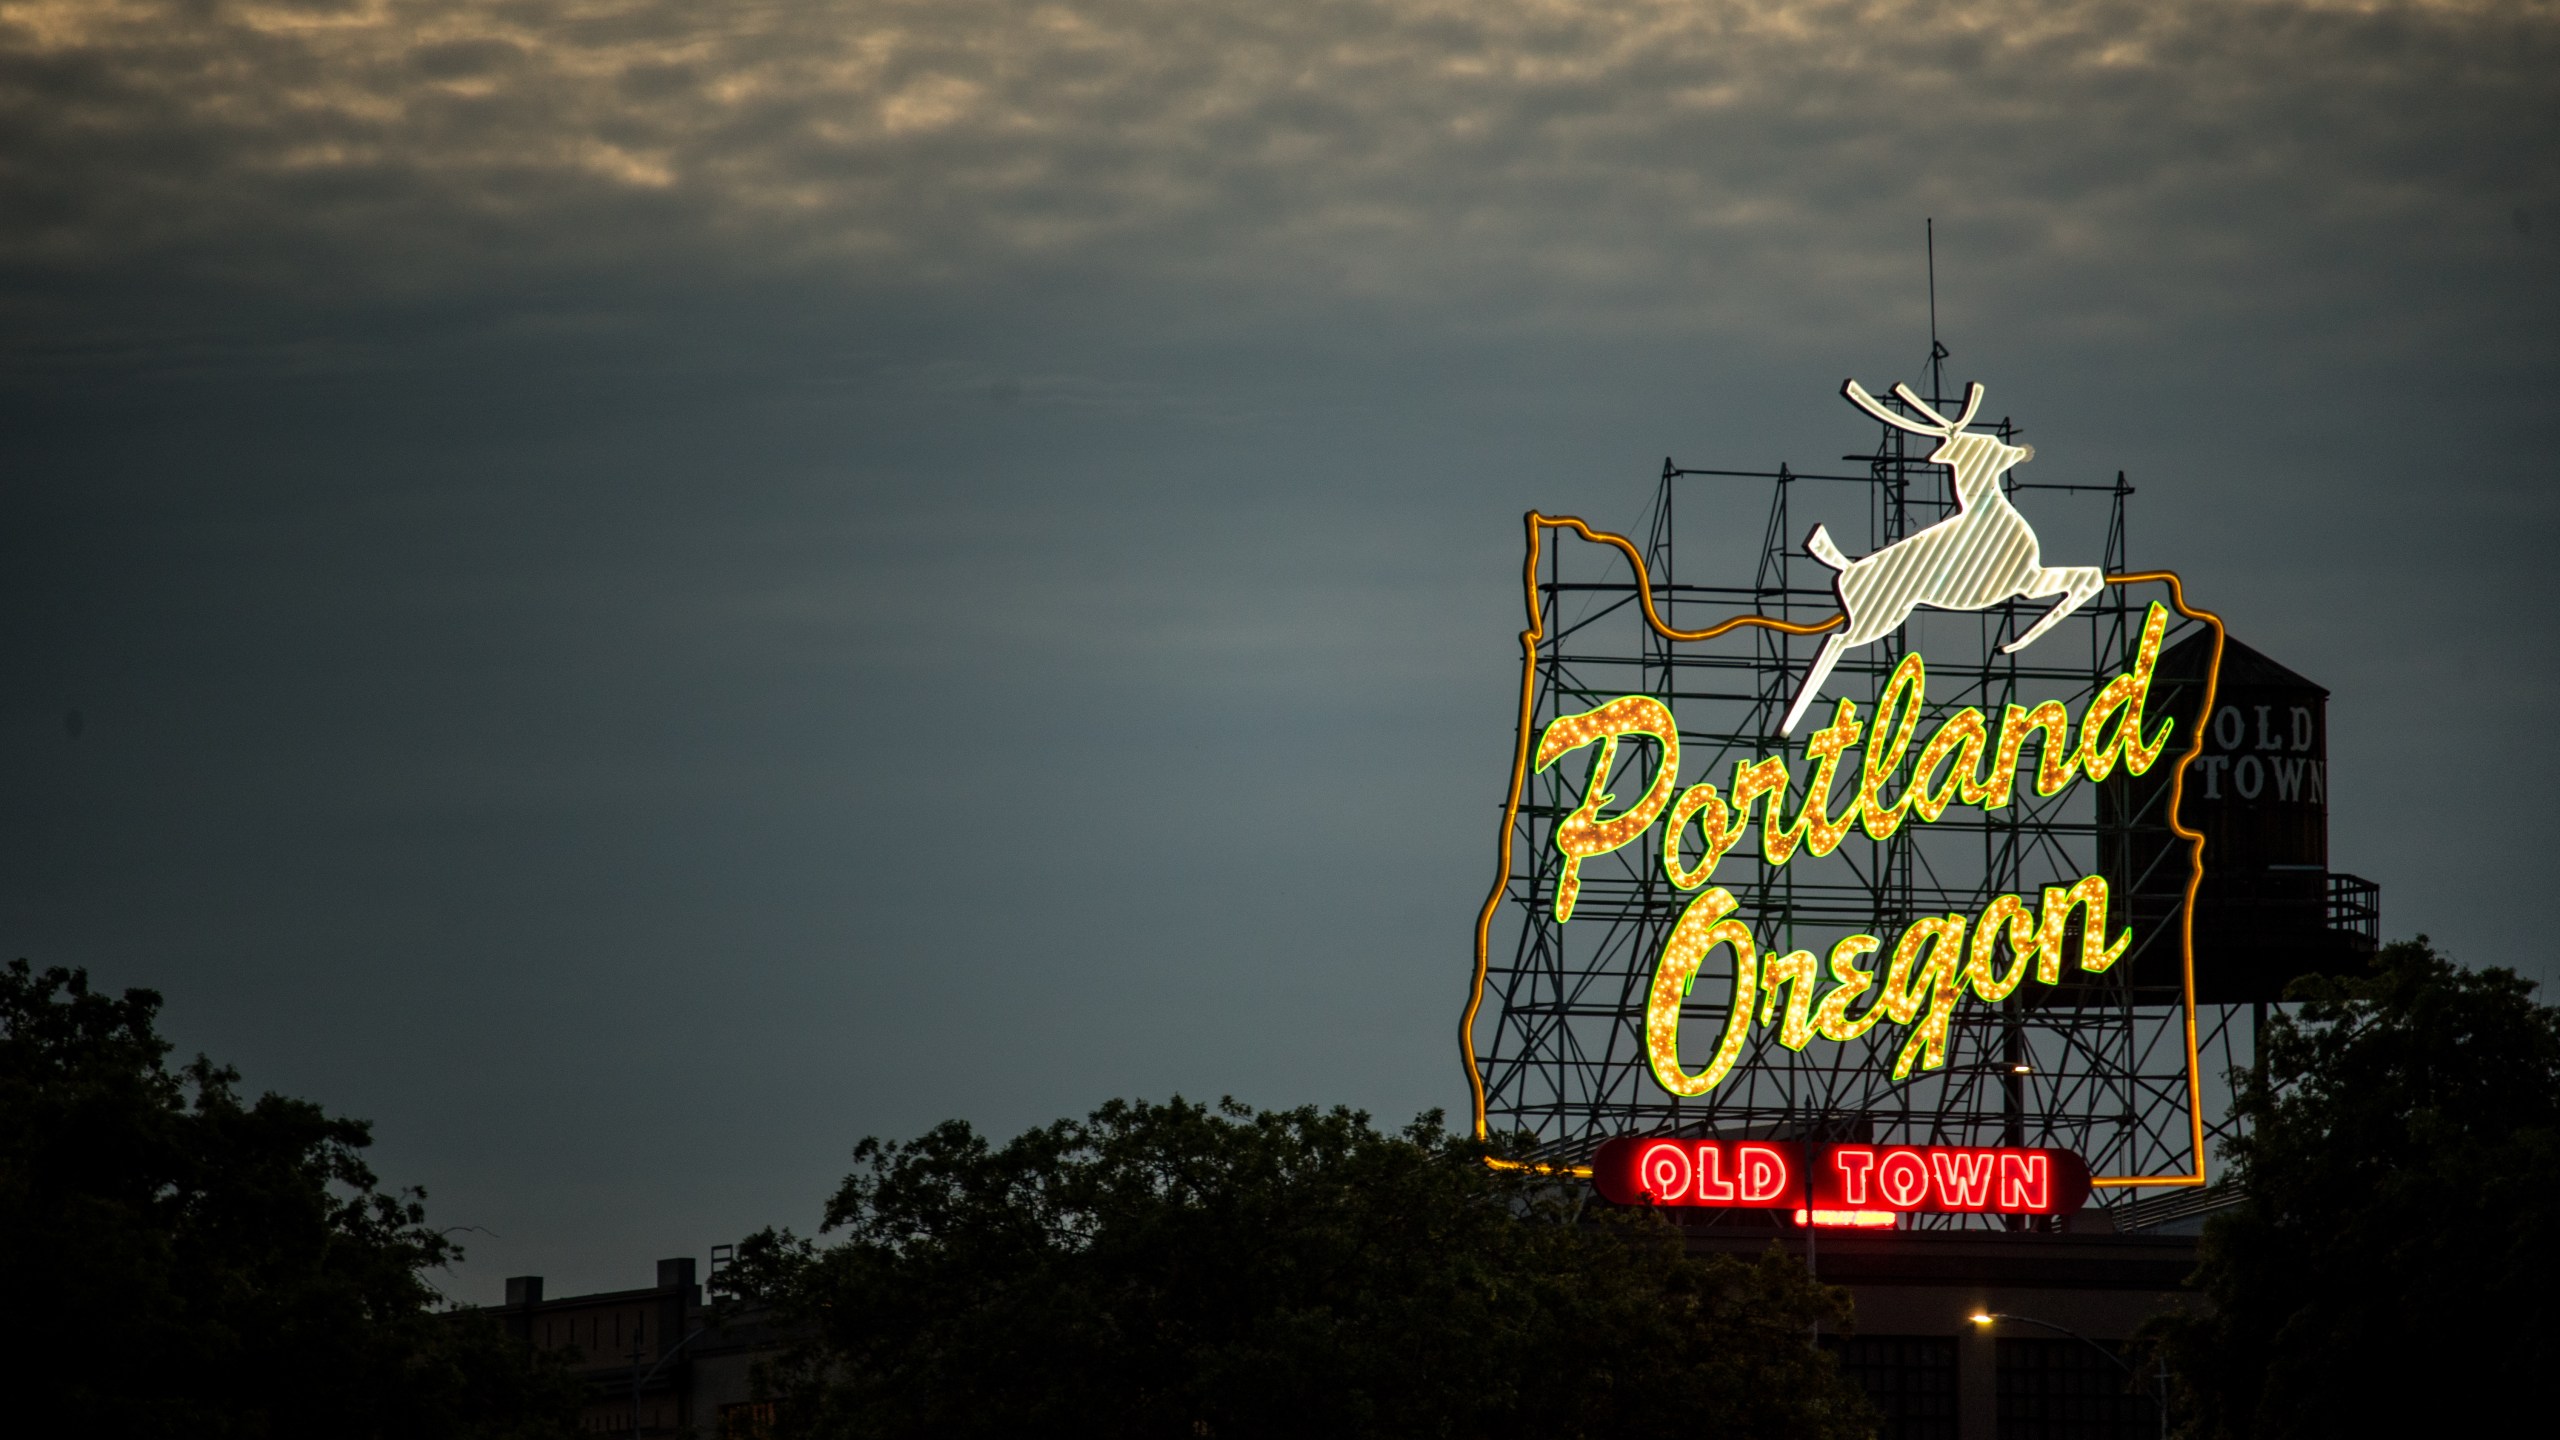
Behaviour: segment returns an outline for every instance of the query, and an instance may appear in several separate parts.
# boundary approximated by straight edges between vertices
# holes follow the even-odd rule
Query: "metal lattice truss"
[[[1937,823],[1908,822],[1883,843],[1858,830],[1830,856],[1767,865],[1755,830],[1726,855],[1710,883],[1730,889],[1764,957],[1807,948],[1819,956],[1852,932],[1894,940],[1915,918],[1961,912],[1970,923],[1995,898],[2106,873],[2119,898],[2108,928],[2133,930],[2131,951],[2103,976],[2068,967],[2060,987],[2028,982],[1997,1007],[1970,995],[1956,1009],[1942,1068],[1890,1078],[1908,1030],[1887,1023],[1846,1044],[1817,1038],[1800,1053],[1779,1044],[1777,1027],[1755,1025],[1740,1063],[1708,1094],[1682,1099],[1654,1080],[1644,1048],[1646,1001],[1665,938],[1693,896],[1665,878],[1660,824],[1620,850],[1584,861],[1571,922],[1558,924],[1550,907],[1564,859],[1553,841],[1587,783],[1588,753],[1523,778],[1507,836],[1505,880],[1485,915],[1482,983],[1466,1037],[1486,1129],[1529,1132],[1542,1159],[1577,1164],[1603,1139],[1637,1133],[1856,1139],[1884,1143],[2054,1146],[2079,1152],[2097,1176],[2193,1185],[2203,1174],[2199,1147],[2244,1044],[2229,1012],[2198,1015],[2187,1000],[2184,906],[2130,916],[2129,892],[2162,889],[2164,876],[2121,874],[2132,855],[2191,868],[2192,847],[2120,844],[2132,829],[2168,827],[2168,815],[2131,812],[2122,792],[2081,779],[2048,799],[2024,782],[2004,809],[1951,805]],[[1681,782],[1726,784],[1736,764],[1788,753],[1799,803],[1811,766],[1778,737],[1778,725],[1822,638],[1748,624],[1705,642],[1670,639],[1746,613],[1807,628],[1838,612],[1827,572],[1793,551],[1802,533],[1788,512],[1800,486],[1864,486],[1872,550],[1951,511],[1943,470],[1921,463],[1890,427],[1866,476],[1683,470],[1666,463],[1649,534],[1641,545],[1533,514],[1524,747],[1552,720],[1634,694],[1667,704],[1679,723]],[[1997,651],[2043,615],[2050,602],[2014,600],[1976,613],[1921,612],[1895,636],[1844,655],[1810,714],[1818,724],[1844,696],[1871,720],[1883,685],[1907,650],[1920,650],[1928,670],[1921,738],[1964,706],[1980,708],[1996,731],[2004,706],[2062,700],[2076,721],[2105,682],[2132,665],[2150,603],[2172,601],[2173,579],[2130,577],[2124,558],[2124,482],[2108,486],[2011,485],[2012,490],[2088,491],[2109,507],[2103,591],[2019,655]],[[1673,502],[1711,485],[1716,508],[1729,514],[1768,494],[1758,568],[1748,584],[1675,584]],[[1696,1071],[1723,1033],[1735,985],[1729,945],[1711,953],[1680,1012],[1684,1064]],[[1619,797],[1644,794],[1658,758],[1650,742],[1621,744],[1608,788]],[[2171,605],[2170,645],[2207,619]],[[2178,734],[2158,764],[2183,764],[2190,736]],[[1854,751],[1833,794],[1855,792]],[[2135,1197],[2121,1185],[2099,1192],[2112,1205]],[[2153,813],[2175,802],[2154,786]]]

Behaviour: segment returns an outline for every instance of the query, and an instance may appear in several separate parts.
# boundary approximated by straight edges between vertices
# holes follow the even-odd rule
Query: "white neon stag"
[[[1889,636],[1920,606],[1962,611],[1985,609],[2013,598],[2063,597],[2025,633],[2001,647],[2004,654],[2022,650],[2100,591],[2105,583],[2100,567],[2046,567],[2041,561],[2038,536],[2001,489],[2000,479],[2010,468],[2033,458],[2032,446],[2012,446],[1991,435],[1966,432],[1982,401],[1984,386],[1970,383],[1962,413],[1949,421],[1898,382],[1893,391],[1921,420],[1885,408],[1853,379],[1844,382],[1843,396],[1882,422],[1941,442],[1928,460],[1952,470],[1959,509],[1954,515],[1867,556],[1851,561],[1818,525],[1805,542],[1811,556],[1837,572],[1833,586],[1848,620],[1844,629],[1831,635],[1814,661],[1783,723],[1781,734],[1792,734],[1843,652]]]

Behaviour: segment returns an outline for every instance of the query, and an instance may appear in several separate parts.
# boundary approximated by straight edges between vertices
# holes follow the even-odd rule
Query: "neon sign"
[[[2169,1017],[2191,1159],[2180,1174],[2145,1158],[2090,1185],[2196,1185],[2206,1180],[2190,922],[2204,844],[2179,811],[2206,736],[2153,712],[2153,673],[2179,616],[2210,634],[2201,712],[2210,717],[2223,637],[2219,617],[2190,605],[2175,573],[2045,565],[2039,537],[2003,494],[2003,475],[2033,452],[1967,428],[1981,407],[1980,386],[1942,414],[1897,385],[1898,413],[1847,383],[1848,400],[1900,429],[1936,439],[1928,459],[1950,472],[1953,514],[1855,560],[1818,529],[1804,548],[1829,569],[1841,612],[1806,623],[1755,612],[1684,630],[1666,620],[1669,587],[1634,541],[1568,517],[1528,514],[1517,742],[1500,835],[1500,867],[1477,918],[1474,985],[1458,1029],[1480,1137],[1488,1134],[1488,1091],[1511,1105],[1522,1074],[1563,1087],[1628,1058],[1655,1082],[1625,1109],[1660,1114],[1660,1095],[1760,1112],[1773,1104],[1745,1057],[1807,1052],[1814,1045],[1869,1045],[1881,1082],[1943,1072],[1964,1081],[1977,1020],[1968,999],[2001,1006],[2027,987],[2063,987],[2121,971],[2152,938],[2127,928],[2129,901],[2090,860],[1964,889],[1933,879],[1943,899],[1858,935],[1827,929],[1811,950],[1783,936],[1791,923],[1833,924],[1865,875],[1838,880],[1851,840],[1885,841],[1943,823],[1968,837],[1999,824],[2037,835],[2073,786],[2169,769],[2166,799],[2144,824],[2165,824],[2188,862],[2184,904],[2163,926],[2179,1004]],[[1982,610],[2033,600],[2012,639],[1990,626],[1986,645],[2014,655],[2114,586],[2162,585],[2167,603],[2109,608],[2093,634],[2123,622],[2121,663],[2072,698],[1996,697],[1946,715],[1949,681],[1972,691],[1989,669],[1947,655],[1931,710],[1931,661],[1914,652],[1875,668],[1882,687],[1811,714],[1838,664],[1899,629],[1917,609]],[[1779,703],[1742,727],[1691,720],[1689,764],[1702,742],[1744,746],[1728,773],[1682,774],[1682,691],[1616,695],[1565,675],[1566,641],[1608,610],[1566,611],[1565,591],[1623,593],[1651,646],[1644,664],[1750,629],[1824,639],[1802,675],[1764,641],[1753,652]],[[1616,1025],[1638,1029],[1637,1046],[1549,1061],[1506,1044],[1547,1045],[1608,1008],[1564,1018],[1505,997],[1494,1050],[1476,1050],[1476,1021],[1487,999],[1494,917],[1514,905],[1535,925],[1506,977],[1571,975],[1563,929],[1585,912],[1572,945],[1636,967]],[[1547,530],[1619,552],[1633,583],[1568,584],[1549,556]],[[1767,1207],[1800,1209],[1816,1223],[1888,1223],[1900,1210],[1814,1201],[1801,1188]],[[1797,897],[1810,885],[1812,913],[1756,913],[1759,895]],[[1756,662],[1717,649],[1690,662],[1747,668]],[[1746,696],[1705,694],[1721,721]],[[1809,881],[1784,869],[1808,855],[1820,865]],[[1554,774],[1553,791],[1532,798],[1529,779]],[[1621,950],[1632,919],[1646,947]],[[1614,855],[1600,884],[1586,862]],[[1724,995],[1692,993],[1703,972]],[[1523,864],[1523,842],[1546,852]]]
[[[1793,777],[1784,755],[1735,763],[1728,791],[1702,781],[1673,796],[1680,762],[1678,727],[1670,709],[1649,696],[1627,696],[1552,721],[1540,735],[1533,761],[1538,772],[1596,744],[1579,804],[1554,830],[1563,860],[1550,911],[1558,923],[1570,922],[1579,892],[1579,865],[1635,842],[1660,819],[1664,877],[1679,891],[1699,890],[1756,820],[1761,860],[1780,868],[1802,853],[1826,857],[1859,828],[1881,842],[1909,821],[1938,824],[1953,802],[1991,812],[2009,806],[2027,745],[2036,745],[2035,792],[2051,798],[2080,780],[2103,781],[2119,768],[2143,776],[2165,752],[2172,721],[2147,731],[2145,710],[2167,623],[2167,609],[2150,605],[2133,663],[2099,690],[2076,725],[2060,701],[2004,706],[1995,744],[1984,712],[1969,706],[1942,721],[1904,772],[1926,700],[1926,662],[1917,652],[1906,655],[1887,681],[1870,730],[1851,699],[1838,700],[1831,724],[1807,737],[1810,783],[1788,816]],[[1725,1078],[1742,1053],[1754,1023],[1777,1028],[1780,1044],[1800,1052],[1816,1038],[1845,1044],[1884,1021],[1911,1028],[1891,1070],[1895,1080],[1944,1066],[1952,1013],[1968,994],[1997,1005],[2030,976],[2045,987],[2061,984],[2069,932],[2079,920],[2075,963],[2084,973],[2103,974],[2128,950],[2131,933],[2108,930],[2109,888],[2103,876],[2087,875],[2034,896],[1999,895],[1974,917],[1958,912],[1921,918],[1897,936],[1887,959],[1881,936],[1854,934],[1832,945],[1825,965],[1808,949],[1763,958],[1730,890],[1716,886],[1689,903],[1662,946],[1648,995],[1644,1032],[1650,1072],[1665,1091],[1685,1097],[1704,1095]],[[1730,946],[1735,978],[1727,1022],[1708,1064],[1692,1074],[1679,1059],[1680,1012],[1707,957]],[[1631,736],[1652,742],[1656,758],[1650,782],[1633,806],[1604,817],[1618,745]],[[1853,753],[1858,781],[1845,798],[1836,794]],[[1693,829],[1701,837],[1695,864],[1685,859]]]
[[[1602,1197],[1619,1204],[1799,1211],[1813,1224],[1887,1225],[1908,1213],[1972,1213],[2040,1216],[2074,1212],[2086,1203],[2092,1177],[2079,1157],[2066,1150],[2028,1148],[1822,1144],[1785,1141],[1621,1137],[1604,1143],[1593,1157],[1592,1178]]]

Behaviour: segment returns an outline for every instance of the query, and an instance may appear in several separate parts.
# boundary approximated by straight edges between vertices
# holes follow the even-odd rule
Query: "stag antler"
[[[1964,429],[1978,411],[1985,389],[1979,382],[1969,384],[1966,405],[1960,416],[1952,422],[1924,403],[1905,384],[1897,383],[1892,390],[1904,403],[1935,424],[1925,424],[1895,412],[1882,405],[1852,378],[1843,382],[1842,394],[1872,416],[1888,424],[1912,433],[1947,438]]]
[[[1949,422],[1930,406],[1926,404],[1905,384],[1897,382],[1893,389],[1897,396],[1924,416],[1944,427],[1943,433],[1951,436],[1967,426],[1979,408],[1985,388],[1978,382],[1969,383],[1965,408],[1955,421]]]

